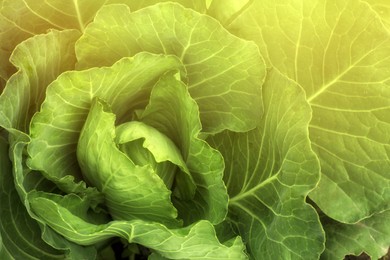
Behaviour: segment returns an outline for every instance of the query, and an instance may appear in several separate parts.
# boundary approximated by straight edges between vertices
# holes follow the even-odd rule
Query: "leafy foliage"
[[[156,1],[116,0],[76,0],[70,1],[0,0],[0,259],[135,259],[139,256],[157,259],[342,259],[345,255],[366,253],[375,259],[385,255],[390,245],[390,51],[390,5],[384,0],[312,0],[294,1],[236,0]]]

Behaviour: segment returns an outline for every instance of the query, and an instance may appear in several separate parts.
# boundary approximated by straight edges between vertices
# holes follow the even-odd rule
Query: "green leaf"
[[[29,124],[32,116],[38,111],[45,97],[46,87],[63,72],[74,69],[75,61],[74,44],[81,34],[74,30],[66,30],[61,32],[53,30],[46,34],[33,37],[20,44],[14,51],[11,57],[11,62],[18,68],[18,72],[11,77],[7,82],[6,88],[0,97],[0,126],[8,129],[13,128],[27,133]]]
[[[47,178],[57,183],[61,183],[66,176],[73,176],[77,181],[82,179],[80,168],[77,163],[76,148],[80,132],[87,117],[93,98],[98,97],[110,104],[119,124],[128,121],[132,118],[132,111],[144,107],[148,101],[151,89],[160,76],[167,71],[181,69],[181,64],[175,57],[141,53],[132,58],[125,58],[109,68],[96,68],[85,71],[76,71],[64,73],[48,87],[46,98],[42,106],[41,111],[35,114],[30,127],[31,141],[28,147],[29,158],[28,165],[33,169],[42,171]]]
[[[58,196],[58,199],[52,200],[53,194],[48,194],[47,198],[42,194],[32,194],[30,200],[34,211],[54,229],[69,240],[82,245],[89,245],[106,240],[112,237],[120,237],[127,240],[130,243],[138,243],[151,249],[161,255],[169,259],[248,259],[243,251],[244,246],[240,238],[236,238],[232,245],[228,246],[223,245],[217,240],[213,226],[208,221],[201,221],[190,226],[178,229],[169,229],[160,223],[141,221],[143,220],[123,221],[113,221],[102,225],[93,224],[79,217],[82,212],[69,211],[69,208],[63,205],[69,204],[70,198],[73,204],[78,203],[83,204],[83,201],[72,195],[64,197]],[[85,206],[84,211],[88,210]]]
[[[171,202],[170,197],[171,193],[165,185],[162,179],[153,171],[152,167],[148,165],[142,166],[135,165],[127,156],[118,149],[115,140],[115,115],[108,111],[108,106],[95,99],[80,135],[77,150],[77,158],[85,180],[104,194],[105,198],[105,204],[114,220],[129,220],[138,219],[149,220],[163,223],[167,225],[178,225],[177,216],[177,212]]]
[[[76,50],[79,68],[85,68],[111,65],[120,58],[130,56],[142,51],[176,55],[185,66],[188,78],[188,88],[191,95],[199,105],[203,127],[203,131],[216,133],[226,129],[238,131],[246,131],[254,128],[262,112],[261,93],[261,87],[265,74],[265,67],[257,47],[254,43],[237,38],[225,30],[218,21],[174,3],[160,3],[131,13],[125,5],[112,5],[103,7],[77,43]]]
[[[199,110],[197,104],[190,96],[186,85],[176,79],[168,74],[161,78],[152,91],[149,103],[140,117],[141,121],[157,129],[171,139],[179,149],[197,187],[195,197],[191,200],[187,200],[183,199],[185,193],[188,186],[186,180],[180,179],[176,179],[176,190],[179,194],[179,199],[173,198],[176,207],[179,211],[179,216],[184,219],[184,223],[192,223],[201,219],[206,219],[210,221],[214,224],[221,222],[225,217],[227,212],[227,191],[222,179],[224,167],[223,159],[220,153],[212,148],[204,141],[199,137],[202,126],[199,117]]]
[[[390,228],[389,224],[390,216],[390,211],[384,211],[354,224],[343,224],[327,218],[324,224],[324,228],[326,233],[326,249],[320,259],[343,259],[345,255],[350,255],[352,254],[357,256],[364,252],[369,255],[373,259],[378,259],[386,255],[390,247]]]
[[[305,199],[308,194],[316,185],[319,180],[319,163],[314,153],[311,149],[308,134],[308,126],[311,116],[311,110],[305,99],[304,92],[296,83],[288,79],[276,70],[271,70],[266,79],[263,89],[263,95],[265,112],[260,124],[257,128],[247,133],[224,132],[209,139],[212,144],[222,153],[226,163],[224,179],[228,187],[229,197],[229,211],[228,220],[235,224],[247,247],[249,253],[255,259],[317,259],[324,249],[324,235],[317,214],[311,206],[305,203]]]
[[[12,163],[8,157],[9,149],[8,145],[5,139],[0,135],[0,206],[0,257],[3,259],[63,259],[65,255],[64,251],[53,249],[40,238],[41,231],[37,223],[30,217],[17,192],[13,178]]]
[[[70,259],[95,259],[96,251],[95,247],[84,247],[73,243],[65,239],[53,230],[43,221],[36,216],[31,210],[27,197],[29,192],[34,192],[37,190],[41,190],[53,193],[59,192],[58,187],[46,179],[38,172],[32,171],[25,165],[26,155],[26,146],[29,140],[28,136],[17,132],[11,131],[9,138],[11,146],[8,151],[12,162],[13,183],[8,185],[9,192],[14,194],[13,201],[9,208],[14,207],[18,210],[12,214],[11,219],[18,219],[14,216],[20,216],[19,220],[23,223],[18,223],[17,227],[23,227],[23,230],[31,230],[31,234],[26,235],[31,238],[31,242],[37,239],[36,243],[41,244],[50,251],[60,252]],[[100,195],[94,190],[90,188],[80,187],[76,185],[77,191],[81,191],[85,197],[92,198],[91,202],[91,206],[96,205],[96,200],[100,200]],[[16,231],[19,234],[28,231]],[[49,245],[57,250],[50,249]],[[0,198],[4,198],[1,194]],[[12,234],[15,233],[13,229]],[[30,239],[25,240],[30,241]]]
[[[310,136],[313,148],[321,162],[322,177],[318,187],[309,195],[328,216],[342,222],[353,223],[374,214],[390,208],[390,145],[390,90],[389,83],[390,49],[390,35],[377,15],[367,4],[360,1],[316,0],[295,1],[288,4],[281,0],[275,1],[254,1],[228,28],[238,35],[256,41],[269,66],[274,66],[287,76],[299,83],[306,91],[307,99],[313,110],[313,117],[310,123]]]

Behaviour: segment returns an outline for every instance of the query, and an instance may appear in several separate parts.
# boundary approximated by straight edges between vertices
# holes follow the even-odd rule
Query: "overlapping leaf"
[[[230,198],[228,219],[235,225],[246,243],[249,252],[254,259],[317,259],[323,250],[324,236],[317,214],[311,206],[305,203],[305,197],[316,185],[319,179],[319,164],[315,155],[311,149],[308,134],[308,126],[311,115],[311,110],[305,99],[304,93],[300,87],[275,70],[270,72],[263,87],[263,93],[265,113],[258,128],[246,133],[235,133],[225,132],[210,139],[211,143],[220,150],[226,162],[225,181],[227,185]]]
[[[40,217],[43,219],[59,233],[70,240],[83,245],[88,245],[104,241],[114,236],[122,237],[130,243],[137,243],[146,246],[161,255],[169,259],[247,259],[244,251],[244,246],[240,238],[236,238],[229,242],[228,246],[222,244],[217,240],[213,226],[208,221],[201,221],[187,227],[178,229],[168,229],[164,225],[153,222],[146,222],[141,220],[125,221],[113,221],[106,224],[94,224],[85,219],[88,204],[75,195],[71,195],[64,197],[56,196],[52,194],[43,195],[42,193],[37,196],[31,195],[32,206]],[[69,210],[68,204],[75,205],[74,210]]]
[[[33,37],[27,40],[21,44],[15,49],[11,58],[11,62],[20,70],[7,81],[7,85],[0,98],[0,126],[9,129],[13,128],[27,133],[29,124],[32,117],[38,110],[45,97],[46,87],[59,75],[65,71],[74,69],[76,60],[74,50],[74,45],[81,33],[74,30],[66,30],[61,32],[57,31],[51,31],[46,34]]]
[[[186,86],[171,76],[165,75],[153,89],[151,96],[150,102],[141,115],[139,119],[149,125],[154,127],[167,136],[177,145],[196,185],[197,189],[194,197],[189,199],[181,195],[173,197],[173,200],[179,211],[179,217],[183,218],[185,224],[189,224],[202,219],[206,219],[215,224],[220,223],[225,217],[227,213],[227,206],[228,198],[226,188],[222,179],[224,167],[224,160],[220,153],[209,146],[200,136],[202,126],[199,117],[199,109],[195,101],[190,96]],[[182,179],[176,179],[177,190],[182,194],[186,192],[186,181]]]
[[[41,231],[37,223],[29,215],[19,196],[14,184],[12,164],[7,155],[9,146],[1,133],[0,138],[0,206],[0,257],[3,259],[11,259],[15,258],[26,259],[35,259],[39,258],[52,259],[63,259],[65,255],[64,251],[53,249],[41,239]]]
[[[269,66],[274,66],[287,76],[295,80],[305,89],[308,101],[313,110],[313,117],[310,123],[310,136],[313,148],[321,160],[322,177],[318,188],[311,193],[311,197],[327,215],[340,221],[352,223],[379,212],[390,207],[390,152],[390,89],[389,84],[390,74],[388,70],[390,63],[390,35],[377,15],[367,4],[359,1],[305,1],[287,2],[278,1],[255,1],[227,27],[242,37],[255,40],[259,46]]]
[[[38,1],[32,0],[1,0],[0,6],[0,132],[8,133],[0,137],[0,258],[47,259],[94,259],[98,249],[115,236],[153,249],[152,259],[203,259],[207,258],[244,259],[242,236],[252,259],[297,259],[318,258],[323,248],[324,239],[317,213],[304,201],[308,193],[324,213],[322,220],[327,240],[323,259],[343,258],[347,254],[359,254],[364,251],[375,259],[385,254],[389,247],[390,169],[390,4],[385,0],[305,0],[301,1],[231,0],[164,1],[109,0]],[[117,125],[135,119],[159,132],[149,140],[138,142],[137,148],[114,144],[114,113]],[[91,106],[96,97],[110,105],[113,113],[99,118]],[[137,210],[122,206],[139,194]],[[135,176],[149,181],[137,183],[126,179],[129,168]],[[266,68],[260,52],[271,69],[262,92]],[[320,159],[322,178],[317,188],[319,165],[311,147]],[[222,176],[225,161],[225,180],[230,196],[228,200]],[[101,118],[110,120],[108,129],[99,124]],[[161,169],[167,172],[168,179],[164,184],[165,176],[154,174]],[[105,210],[107,206],[114,219],[132,219],[128,221],[112,220]],[[75,68],[76,55],[80,71],[64,72]],[[164,160],[170,167],[153,167]],[[46,95],[46,88],[51,82],[41,112],[37,113]],[[107,129],[105,137],[93,128]],[[151,147],[152,140],[166,148]],[[221,153],[210,147],[206,140],[210,141]],[[26,144],[30,158],[26,166]],[[115,189],[126,192],[107,194]],[[181,79],[171,76],[178,71]],[[79,144],[79,159],[75,154]],[[139,193],[126,194],[131,189]],[[182,218],[186,227],[180,228]]]
[[[80,180],[82,176],[76,156],[76,147],[79,141],[79,135],[87,117],[93,98],[98,97],[110,104],[115,115],[118,123],[131,120],[133,111],[146,107],[153,86],[161,75],[167,71],[180,69],[181,65],[175,57],[141,53],[132,58],[125,58],[109,68],[98,68],[81,72],[66,73],[61,76],[49,87],[46,100],[40,112],[35,115],[31,125],[32,140],[29,146],[30,159],[29,164],[33,169],[42,170],[48,178],[58,183],[68,182],[68,174]],[[194,173],[193,177],[203,191],[199,191],[199,205],[185,208],[187,210],[204,211],[203,215],[212,214],[202,217],[217,223],[221,221],[226,214],[226,192],[221,177],[223,166],[223,161],[219,154],[211,151],[202,140],[193,140],[201,128],[196,107],[192,101],[186,101],[186,95],[177,96],[176,90],[169,91],[169,84],[178,84],[174,81],[166,85],[166,91],[162,89],[145,113],[155,114],[144,121],[159,129],[165,125],[169,129],[161,129],[163,133],[175,140],[184,157],[190,171]],[[192,214],[192,218],[199,219],[199,214]],[[61,187],[65,190],[72,188],[73,187]],[[213,204],[223,206],[214,208]],[[177,117],[174,112],[179,113]],[[177,140],[180,136],[182,140]],[[121,75],[120,79],[117,75]]]
[[[29,192],[34,192],[38,190],[53,193],[59,192],[58,187],[53,183],[44,178],[39,172],[33,171],[26,166],[26,146],[29,140],[28,136],[19,132],[10,130],[9,135],[10,145],[8,153],[10,157],[12,165],[12,172],[0,172],[6,183],[2,189],[3,193],[0,198],[6,201],[0,205],[6,205],[2,209],[4,214],[1,219],[10,223],[5,226],[5,231],[9,233],[13,241],[10,246],[10,241],[4,242],[12,248],[9,251],[11,257],[31,258],[36,259],[36,255],[45,254],[41,257],[50,259],[59,253],[61,259],[65,257],[72,259],[94,259],[96,255],[96,249],[93,247],[86,247],[70,242],[50,228],[47,224],[35,215],[31,210],[30,205],[27,199]],[[82,192],[84,196],[91,199],[91,206],[96,205],[101,197],[94,189],[82,187],[84,185],[73,185],[78,192]],[[17,240],[21,240],[21,243],[13,243]],[[3,156],[4,160],[8,157]],[[7,212],[11,212],[10,216]]]
[[[128,121],[132,118],[131,114],[133,110],[144,107],[148,101],[151,89],[161,75],[168,71],[182,68],[180,62],[174,57],[142,53],[132,58],[126,58],[120,61],[110,68],[98,68],[88,71],[63,73],[48,89],[47,96],[40,112],[35,114],[31,124],[31,132],[32,140],[29,146],[29,153],[31,157],[29,164],[33,169],[42,170],[46,173],[48,178],[57,182],[69,175],[81,180],[81,174],[76,157],[76,148],[80,132],[86,120],[91,103],[94,97],[102,98],[112,106],[113,113],[117,116],[117,123]]]
[[[7,62],[15,47],[24,40],[38,34],[46,33],[50,29],[64,30],[65,29],[77,29],[82,30],[88,22],[92,20],[96,12],[107,0],[88,1],[82,0],[78,0],[65,2],[60,0],[45,1],[23,0],[4,0],[1,2],[0,13],[0,57],[2,61],[0,67],[0,77],[7,80],[14,73],[15,69],[11,64]]]
[[[189,91],[199,106],[204,132],[217,132],[227,129],[238,131],[244,131],[254,128],[257,121],[262,112],[261,93],[261,87],[265,73],[264,64],[255,44],[238,38],[230,34],[215,20],[208,16],[202,15],[190,9],[186,9],[177,4],[169,3],[162,3],[130,13],[129,9],[123,5],[106,6],[101,9],[93,22],[89,25],[84,34],[77,43],[76,50],[80,69],[95,66],[111,65],[120,58],[144,51],[155,53],[173,54],[182,61],[187,71]]]
[[[104,194],[107,207],[112,217],[117,220],[127,220],[140,219],[156,221],[171,226],[178,226],[177,216],[177,212],[172,203],[170,197],[171,193],[162,180],[149,165],[142,166],[136,165],[122,152],[117,147],[115,140],[115,115],[110,112],[108,106],[95,99],[92,105],[84,126],[81,132],[77,147],[77,159],[82,170],[84,179],[91,185],[97,188]]]

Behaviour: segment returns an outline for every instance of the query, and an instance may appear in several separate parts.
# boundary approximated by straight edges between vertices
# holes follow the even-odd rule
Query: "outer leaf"
[[[390,211],[385,211],[374,215],[367,219],[361,221],[355,224],[342,224],[329,219],[328,218],[324,224],[324,228],[326,232],[326,236],[327,240],[326,245],[326,249],[320,259],[343,259],[345,255],[359,255],[363,252],[367,253],[373,259],[378,259],[386,254],[390,247]]]
[[[310,126],[310,136],[313,148],[321,160],[322,179],[318,187],[309,195],[327,215],[342,222],[353,223],[390,207],[390,116],[390,89],[389,84],[390,74],[388,69],[390,65],[390,35],[376,14],[363,2],[351,0],[345,1],[331,0],[327,1],[317,0],[294,1],[287,3],[281,0],[274,1],[253,1],[252,5],[228,27],[241,36],[256,41],[269,66],[274,66],[287,76],[295,80],[305,89],[309,103],[313,110],[313,117]]]
[[[215,20],[208,16],[202,15],[190,9],[186,9],[177,4],[169,3],[161,3],[129,14],[129,9],[122,5],[105,6],[101,10],[92,24],[86,29],[85,33],[76,46],[76,51],[80,68],[86,68],[96,66],[110,65],[119,59],[126,56],[132,56],[136,53],[143,51],[154,53],[175,54],[183,63],[187,71],[189,92],[199,106],[204,132],[217,132],[227,129],[238,131],[245,131],[254,128],[262,112],[261,93],[261,87],[265,73],[265,68],[261,57],[255,44],[235,37],[229,33]]]
[[[32,121],[30,130],[32,139],[28,147],[28,151],[31,157],[28,163],[32,169],[40,170],[45,173],[48,178],[56,182],[62,182],[61,179],[69,175],[73,176],[77,179],[81,179],[81,174],[76,157],[76,147],[81,129],[87,117],[91,103],[94,97],[99,97],[108,102],[117,118],[118,123],[131,120],[131,114],[135,109],[144,107],[148,101],[151,88],[162,74],[173,69],[178,69],[182,66],[175,57],[163,56],[142,53],[132,58],[125,58],[110,68],[97,68],[86,71],[64,73],[47,89],[47,97],[40,112],[36,113]]]
[[[39,34],[50,28],[55,29],[64,29],[71,28],[78,29],[82,31],[87,23],[92,20],[97,10],[108,0],[87,1],[89,0],[75,0],[68,2],[57,0],[42,1],[26,0],[2,0],[1,12],[8,20],[13,22],[19,29],[35,34]]]
[[[27,0],[2,0],[0,4],[0,59],[2,62],[0,65],[0,94],[6,81],[16,70],[11,64],[7,62],[12,52],[17,45],[28,38],[38,34],[44,33],[50,29],[78,29],[82,32],[88,23],[93,20],[96,13],[104,4],[119,3],[126,4],[133,11],[164,1],[150,0],[146,1],[132,0],[74,0],[70,1],[54,0],[43,1]],[[193,1],[183,0],[174,1],[203,13],[207,10],[205,0],[197,0]]]
[[[64,30],[65,29],[76,29],[83,31],[88,23],[92,21],[95,16],[97,11],[105,4],[118,3],[126,4],[133,10],[139,9],[162,1],[113,0],[74,0],[70,1],[54,0],[43,1],[27,0],[2,0],[0,4],[0,59],[2,62],[0,65],[0,94],[2,89],[2,80],[6,80],[15,72],[15,68],[10,63],[6,62],[17,45],[28,38],[38,34],[46,33],[50,29]],[[188,7],[204,12],[206,8],[204,0],[189,1],[183,0],[176,0],[180,3]]]
[[[74,0],[70,1],[54,0],[43,1],[27,0],[2,0],[0,6],[0,57],[2,61],[0,65],[0,77],[7,80],[14,72],[14,68],[10,63],[6,62],[17,45],[24,40],[35,35],[45,33],[50,29],[64,30],[65,29],[78,29],[82,31],[88,22],[92,20],[98,9],[108,0],[96,0],[92,1],[86,0]],[[122,0],[121,3],[126,3],[128,0]]]
[[[4,138],[0,135],[0,223],[0,255],[2,259],[63,259],[65,255],[65,251],[56,250],[47,245],[40,237],[41,231],[38,225],[28,214],[16,191],[12,171],[12,164],[8,157],[8,145]]]
[[[162,78],[153,89],[151,95],[150,102],[141,116],[140,120],[157,129],[175,142],[181,153],[192,176],[197,187],[195,197],[191,200],[184,200],[182,194],[186,192],[185,180],[177,179],[176,187],[180,194],[179,199],[173,198],[176,206],[179,211],[179,216],[183,218],[185,222],[189,224],[201,219],[206,219],[210,221],[214,224],[221,222],[225,217],[227,212],[227,191],[222,179],[224,167],[223,159],[220,153],[212,148],[204,141],[199,138],[201,127],[199,116],[199,110],[196,103],[189,94],[186,85],[171,76],[167,75]]]
[[[117,147],[115,141],[115,115],[109,112],[107,107],[95,99],[80,135],[77,150],[77,158],[83,173],[84,179],[93,186],[98,188],[105,196],[105,204],[113,218],[117,220],[127,220],[140,219],[156,221],[169,225],[179,224],[176,220],[177,213],[170,200],[170,190],[168,190],[161,178],[157,175],[149,165],[141,166],[136,165],[123,153]]]
[[[95,247],[83,247],[73,243],[65,239],[49,227],[31,211],[29,203],[27,199],[28,192],[38,190],[43,190],[52,193],[58,193],[58,187],[43,177],[40,173],[32,171],[25,164],[26,152],[25,150],[29,137],[18,132],[11,131],[10,139],[11,146],[9,152],[11,158],[13,175],[14,176],[13,185],[7,186],[14,195],[14,201],[8,208],[15,207],[20,213],[22,219],[25,218],[26,227],[19,223],[18,228],[23,226],[21,233],[26,232],[31,229],[32,235],[27,236],[32,238],[25,241],[35,241],[43,245],[51,251],[57,251],[44,244],[44,242],[63,253],[66,258],[75,259],[95,259],[96,251]],[[76,186],[86,197],[92,197],[96,201],[100,196],[91,188],[80,187]],[[13,219],[18,214],[13,214]],[[18,200],[15,199],[18,194]],[[42,239],[38,239],[41,235]]]
[[[72,204],[77,203],[77,198],[73,195],[62,198],[53,199],[49,193],[47,197],[42,196],[31,196],[31,203],[36,213],[58,232],[70,240],[83,245],[89,245],[100,241],[104,241],[111,237],[118,236],[124,238],[130,243],[137,243],[152,249],[161,255],[169,259],[247,259],[243,251],[244,246],[239,238],[235,239],[231,246],[222,245],[216,238],[215,232],[213,227],[208,221],[201,221],[191,226],[178,229],[169,229],[162,224],[138,220],[130,221],[113,221],[109,223],[100,225],[93,224],[79,217],[78,214],[84,214],[81,212],[72,212],[60,204],[68,204],[67,200],[72,199]],[[78,203],[83,204],[80,198]],[[83,209],[87,212],[87,207]]]
[[[0,93],[1,93],[6,83],[6,80],[15,72],[15,68],[8,61],[10,57],[12,52],[16,45],[29,37],[33,36],[31,33],[20,30],[15,24],[10,21],[0,13],[0,61],[1,59],[0,68]]]
[[[249,254],[255,259],[317,259],[323,250],[324,236],[317,214],[311,206],[305,203],[305,197],[315,186],[319,179],[319,164],[315,155],[311,149],[308,134],[308,125],[311,117],[310,108],[305,99],[304,93],[300,87],[275,70],[271,70],[263,87],[263,93],[265,113],[258,128],[246,133],[237,133],[225,132],[214,137],[210,140],[221,152],[227,163],[224,179],[227,184],[230,198],[228,219],[234,223],[247,246]]]
[[[44,35],[36,36],[25,41],[16,48],[11,58],[11,62],[20,70],[8,80],[6,87],[0,98],[0,126],[8,129],[13,128],[24,132],[28,132],[29,123],[34,113],[37,112],[44,99],[47,86],[60,74],[65,71],[74,69],[75,62],[74,45],[80,34],[74,30],[67,30],[62,32],[52,31]]]

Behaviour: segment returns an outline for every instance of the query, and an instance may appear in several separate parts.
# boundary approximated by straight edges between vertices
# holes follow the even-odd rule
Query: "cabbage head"
[[[194,1],[76,0],[70,1],[0,0],[0,259],[339,259],[364,252],[375,259],[385,255],[390,245],[390,28],[390,4],[380,0],[308,0],[287,2],[280,0],[198,0]]]

